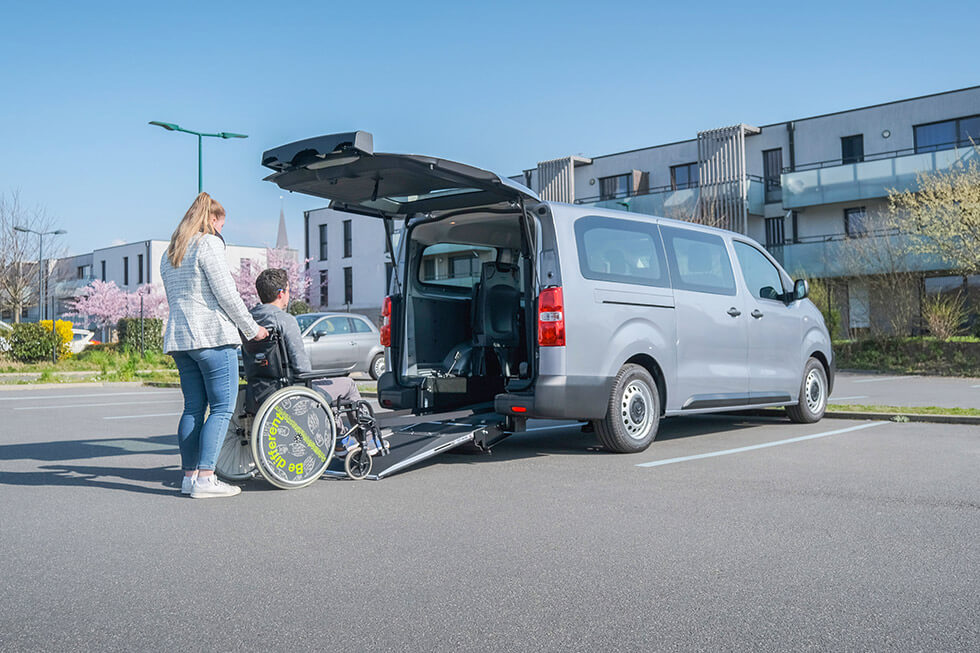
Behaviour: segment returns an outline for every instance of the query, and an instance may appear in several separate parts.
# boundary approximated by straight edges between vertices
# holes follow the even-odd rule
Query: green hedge
[[[912,373],[945,376],[980,376],[980,342],[966,338],[944,342],[931,338],[878,338],[864,340],[835,342],[833,346],[839,369],[872,370],[887,372]]]
[[[128,347],[135,351],[140,349],[140,318],[122,318],[117,324],[119,346],[124,349]],[[144,351],[163,351],[163,321],[159,318],[144,318],[145,341],[144,346]]]
[[[53,349],[58,341],[58,336],[52,331],[37,323],[19,323],[11,325],[13,330],[8,339],[11,348],[9,354],[14,359],[23,362],[28,363],[51,359]]]

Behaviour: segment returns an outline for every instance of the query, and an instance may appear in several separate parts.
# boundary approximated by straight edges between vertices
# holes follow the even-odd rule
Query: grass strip
[[[947,415],[970,416],[980,416],[980,409],[972,408],[956,408],[929,406],[904,406],[870,405],[840,404],[833,403],[828,406],[828,411],[837,412],[882,413],[905,415]]]

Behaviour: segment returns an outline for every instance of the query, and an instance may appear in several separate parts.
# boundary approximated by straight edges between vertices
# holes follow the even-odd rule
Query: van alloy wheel
[[[604,447],[611,451],[621,453],[633,453],[643,451],[653,442],[658,429],[661,410],[660,405],[660,394],[656,383],[650,373],[642,365],[628,364],[622,367],[613,382],[606,415],[603,419],[593,422],[597,437]]]

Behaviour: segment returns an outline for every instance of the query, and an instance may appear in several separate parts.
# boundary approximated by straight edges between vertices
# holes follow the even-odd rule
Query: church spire
[[[278,228],[278,233],[276,243],[276,249],[287,249],[289,246],[284,213],[283,202],[282,204],[283,197],[280,196],[281,203],[280,212],[280,216]]]

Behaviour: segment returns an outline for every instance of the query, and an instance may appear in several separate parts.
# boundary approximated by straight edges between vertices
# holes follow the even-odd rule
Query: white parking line
[[[135,415],[125,416],[107,416],[102,419],[109,420],[131,419],[146,418],[157,417],[174,416],[178,416],[182,414],[180,411],[176,413],[150,414]]]
[[[976,385],[972,385],[971,388],[980,388],[980,384]]]
[[[906,376],[895,376],[893,377],[873,378],[853,380],[852,383],[860,383],[881,382],[906,379],[912,377]]]
[[[26,407],[13,407],[13,410],[21,411],[28,410],[54,410],[64,408],[106,407],[107,406],[138,406],[143,405],[172,403],[176,401],[180,401],[180,398],[174,397],[173,399],[167,400],[142,402],[142,401],[115,402],[109,403],[66,404]]]
[[[860,430],[883,425],[889,422],[871,422],[851,427],[778,441],[702,454],[642,463],[638,464],[639,467],[652,467],[699,459],[726,455],[770,447],[813,439]]]
[[[836,402],[848,400],[860,399],[867,398],[867,396],[848,396],[846,397],[832,397],[828,400],[831,402]]]
[[[134,392],[104,393],[80,394],[50,395],[34,395],[24,396],[0,397],[0,401],[17,401],[37,399],[70,399],[92,397],[102,397],[123,396],[160,394],[164,393],[177,392],[174,390],[152,390],[154,391]]]

